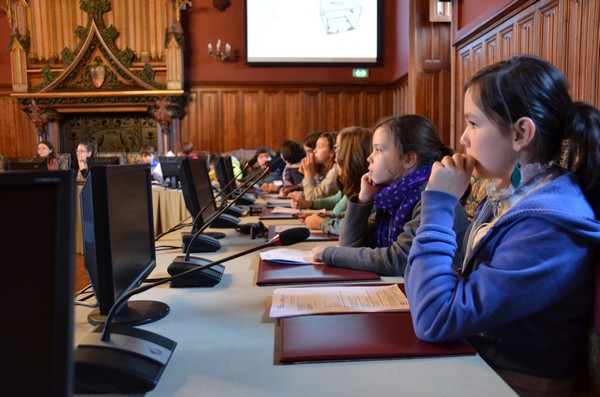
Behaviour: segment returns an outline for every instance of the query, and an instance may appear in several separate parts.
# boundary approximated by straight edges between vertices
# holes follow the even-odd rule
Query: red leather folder
[[[335,282],[360,281],[375,281],[380,280],[380,276],[372,272],[348,269],[331,266],[306,264],[307,265],[301,265],[279,264],[273,261],[268,261],[260,259],[257,278],[257,285],[287,284],[306,283]]]
[[[287,364],[293,363],[350,360],[364,360],[453,355],[471,355],[477,352],[464,340],[434,344],[419,340],[415,335],[410,312],[383,312],[381,313],[360,313],[315,315],[281,318],[279,324],[279,338],[276,342],[275,351],[280,363]]]

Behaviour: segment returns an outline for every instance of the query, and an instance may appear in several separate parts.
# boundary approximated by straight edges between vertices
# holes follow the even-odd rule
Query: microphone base
[[[217,264],[216,265],[199,270],[171,281],[169,285],[173,288],[204,287],[213,287],[221,281],[225,269],[225,265]],[[203,258],[198,258],[190,257],[187,261],[185,256],[177,256],[169,266],[168,268],[168,272],[171,276],[175,276],[186,271],[208,264],[210,261]]]
[[[238,205],[250,205],[254,204],[255,200],[255,199],[251,197],[244,194],[233,199],[234,203]]]
[[[118,325],[111,325],[110,340],[105,342],[101,340],[103,326],[96,327],[93,332],[82,339],[74,351],[75,363],[75,393],[113,393],[132,394],[145,393],[155,388],[177,344],[176,342],[157,334],[142,329]]]
[[[188,252],[188,245],[192,244],[189,250],[190,253],[205,252],[214,252],[218,251],[222,247],[218,239],[207,234],[202,233],[196,237],[193,241],[192,237],[195,235],[191,233],[182,232],[182,252]]]

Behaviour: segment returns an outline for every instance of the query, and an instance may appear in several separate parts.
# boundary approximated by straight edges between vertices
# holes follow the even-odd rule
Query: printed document
[[[264,251],[260,251],[260,258],[264,260],[273,261],[284,264],[324,264],[321,262],[314,262],[310,260],[311,252],[310,250],[306,250],[285,248],[272,249],[274,250]]]
[[[396,284],[384,286],[346,286],[281,288],[274,290],[269,317],[275,318],[324,313],[376,312],[386,312],[409,311],[408,299]]]

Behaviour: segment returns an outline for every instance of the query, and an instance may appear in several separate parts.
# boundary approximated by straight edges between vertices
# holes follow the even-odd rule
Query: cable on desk
[[[97,302],[92,304],[86,303],[83,302],[88,299],[93,296],[94,296],[93,292],[92,294],[90,294],[81,300],[75,300],[74,303],[76,305],[82,306],[90,308],[96,308],[98,307],[98,303]]]
[[[155,237],[155,241],[157,241],[165,235],[182,228],[187,226],[191,226],[192,225],[186,223],[191,217],[190,215],[183,220],[171,228],[161,233]]]
[[[162,245],[160,246],[156,246],[155,249],[157,251],[162,251],[174,249],[182,249],[182,246],[174,246],[166,245]]]

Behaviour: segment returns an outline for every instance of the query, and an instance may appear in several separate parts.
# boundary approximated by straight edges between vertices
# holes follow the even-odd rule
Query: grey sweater
[[[349,199],[340,234],[339,247],[326,247],[322,256],[324,264],[353,269],[371,271],[384,276],[403,276],[412,241],[420,224],[421,212],[421,200],[418,201],[412,213],[412,218],[404,226],[396,241],[389,247],[377,247],[375,237],[376,226],[374,217],[375,211],[373,204],[358,204],[356,195]],[[461,248],[464,234],[468,226],[467,214],[460,203],[456,206],[453,229],[455,233],[458,247],[454,257],[454,265],[459,268],[462,266],[462,259]]]

